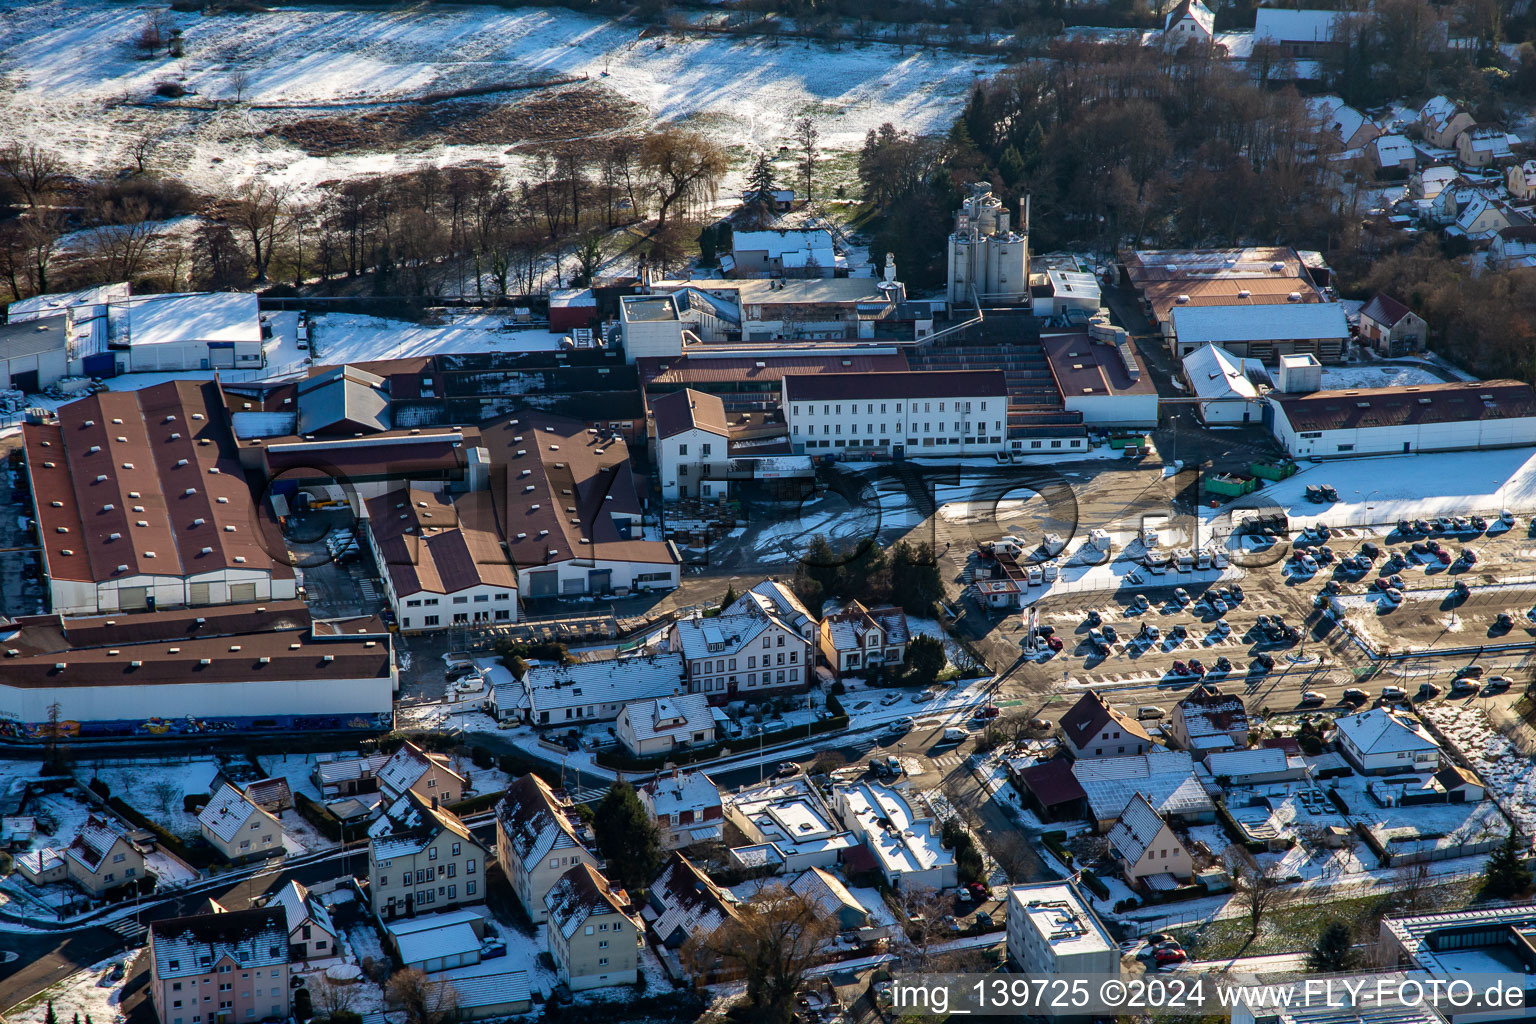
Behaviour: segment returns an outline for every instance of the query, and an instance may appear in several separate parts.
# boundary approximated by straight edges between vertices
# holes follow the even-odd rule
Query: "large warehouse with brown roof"
[[[390,728],[397,677],[390,633],[377,618],[315,623],[302,602],[280,602],[248,608],[209,608],[201,617],[175,611],[74,618],[51,615],[17,618],[0,646],[5,671],[0,672],[0,736],[37,739],[48,727],[50,708],[57,703],[61,731],[72,736],[116,736],[178,734],[238,730],[302,731]]]
[[[108,612],[291,599],[297,595],[293,567],[273,557],[258,532],[252,497],[241,467],[217,382],[176,381],[136,391],[105,392],[61,407],[57,420],[23,427],[45,574],[54,611],[67,614]]]
[[[1266,424],[1294,458],[1480,449],[1536,444],[1536,396],[1530,386],[1510,379],[1398,387],[1321,391],[1301,395],[1271,394],[1265,412]]]

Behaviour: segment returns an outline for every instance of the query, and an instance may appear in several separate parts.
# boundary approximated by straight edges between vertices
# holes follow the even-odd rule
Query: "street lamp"
[[[1371,497],[1375,494],[1379,492],[1379,487],[1366,493],[1363,500],[1362,525],[1366,526],[1370,525],[1370,520],[1369,513],[1370,507],[1369,502]],[[1352,492],[1358,496],[1362,493],[1357,489]]]

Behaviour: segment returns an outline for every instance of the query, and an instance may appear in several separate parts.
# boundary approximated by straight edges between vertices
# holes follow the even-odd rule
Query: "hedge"
[[[494,807],[505,795],[505,791],[497,791],[490,793],[482,794],[452,803],[446,805],[448,810],[461,817]]]
[[[223,860],[217,851],[207,846],[191,847],[182,839],[148,818],[121,798],[115,796],[107,798],[108,806],[131,823],[154,834],[160,844],[195,868],[204,869]]]
[[[1042,833],[1041,838],[1047,849],[1061,861],[1064,866],[1070,868],[1073,863],[1073,854],[1065,848],[1064,843],[1067,833],[1061,829]]]
[[[1100,899],[1108,899],[1110,895],[1107,885],[1091,870],[1084,868],[1080,874],[1080,881]]]
[[[342,823],[321,805],[302,792],[293,792],[294,804],[296,812],[326,837],[334,841],[342,841]]]
[[[1236,844],[1241,845],[1251,853],[1262,853],[1267,851],[1267,844],[1262,842],[1245,840],[1242,831],[1226,806],[1224,802],[1218,801],[1215,805],[1218,817],[1229,837]]]

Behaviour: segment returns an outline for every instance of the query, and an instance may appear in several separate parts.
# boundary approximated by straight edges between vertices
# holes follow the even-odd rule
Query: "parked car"
[[[1453,681],[1450,693],[1454,696],[1477,694],[1481,689],[1482,684],[1477,678],[1459,677]]]
[[[1145,611],[1149,609],[1150,603],[1147,597],[1143,594],[1138,593],[1135,596],[1132,603],[1135,608],[1141,611]]]
[[[1185,676],[1189,674],[1189,669],[1185,662],[1176,659],[1171,666],[1171,673],[1176,676]]]
[[[1191,658],[1188,663],[1188,671],[1192,674],[1202,677],[1206,674],[1206,670],[1202,662],[1198,659]]]
[[[1465,600],[1470,594],[1470,587],[1464,582],[1458,579],[1452,588],[1452,595],[1458,599]]]
[[[1240,585],[1234,583],[1230,588],[1231,599],[1235,603],[1241,603],[1245,597],[1244,591]]]
[[[1501,692],[1508,689],[1512,685],[1512,681],[1509,677],[1502,675],[1489,676],[1485,683],[1485,689],[1489,692]]]
[[[964,888],[977,903],[983,903],[991,900],[991,891],[987,886],[980,882],[972,882]]]
[[[1429,700],[1439,695],[1441,691],[1440,687],[1433,683],[1426,681],[1420,685],[1418,692],[1418,696],[1420,700]]]
[[[908,732],[915,727],[915,720],[909,716],[903,716],[890,723],[887,730],[894,733],[904,733]]]
[[[1455,673],[1458,678],[1481,678],[1484,673],[1484,666],[1475,664],[1460,667]]]
[[[1181,949],[1158,948],[1154,953],[1154,959],[1159,966],[1183,963],[1187,960],[1187,954]]]
[[[890,693],[880,699],[880,705],[884,707],[889,707],[901,701],[902,695],[898,693]]]
[[[1380,697],[1383,702],[1395,702],[1404,700],[1408,697],[1406,691],[1400,687],[1394,686],[1384,686],[1381,690]]]
[[[1111,626],[1105,625],[1102,630],[1102,636],[1107,643],[1114,643],[1118,641],[1118,632]]]
[[[1137,708],[1137,720],[1156,720],[1165,717],[1166,711],[1161,707],[1153,705],[1144,705]],[[1178,672],[1180,663],[1175,662],[1174,671]]]
[[[800,770],[800,766],[796,763],[792,761],[779,762],[774,773],[774,778],[784,778],[796,775]]]
[[[1348,703],[1363,703],[1369,699],[1368,693],[1362,689],[1350,687],[1344,690],[1342,694],[1342,701]]]
[[[1273,667],[1273,658],[1269,654],[1261,652],[1252,659],[1251,666],[1265,672],[1270,671]]]
[[[993,705],[985,705],[977,708],[973,715],[973,717],[979,720],[986,720],[998,717],[1001,709]]]
[[[1400,605],[1403,599],[1403,595],[1401,591],[1395,587],[1388,587],[1383,593],[1383,597],[1387,603],[1393,606]]]
[[[1190,603],[1191,597],[1183,587],[1174,588],[1173,595],[1176,602],[1181,606],[1186,606]]]
[[[1300,704],[1302,706],[1315,706],[1323,704],[1326,700],[1326,696],[1322,693],[1317,691],[1309,690],[1302,693]]]
[[[1231,660],[1224,655],[1219,656],[1214,666],[1214,670],[1225,673],[1230,672],[1232,668]]]
[[[1496,616],[1494,624],[1494,630],[1502,632],[1510,630],[1513,626],[1513,619],[1508,613],[1502,612]]]
[[[1047,647],[1053,652],[1060,652],[1064,649],[1064,644],[1061,638],[1052,635],[1046,638]]]
[[[1368,557],[1373,559],[1379,556],[1381,549],[1375,542],[1367,541],[1360,545],[1360,551]]]

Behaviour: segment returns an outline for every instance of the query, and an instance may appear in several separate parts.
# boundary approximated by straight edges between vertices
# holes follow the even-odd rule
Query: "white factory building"
[[[666,500],[685,498],[711,499],[726,496],[730,490],[727,472],[729,461],[728,447],[730,432],[722,399],[718,395],[686,389],[657,396],[651,403],[654,454],[662,496]]]
[[[948,371],[787,375],[783,378],[782,405],[795,454],[860,453],[858,449],[882,449],[895,456],[956,457],[993,454],[1006,448],[1008,398],[1005,374],[1000,370],[960,370]]]
[[[1173,354],[1180,359],[1208,344],[1218,345],[1237,356],[1256,358],[1273,365],[1282,355],[1307,352],[1323,362],[1339,362],[1349,338],[1349,331],[1342,303],[1334,302],[1304,302],[1300,292],[1292,292],[1288,302],[1266,305],[1175,305],[1171,312]]]
[[[971,185],[971,195],[964,200],[956,216],[955,229],[948,241],[948,301],[952,307],[990,306],[1029,303],[1030,299],[1027,205],[1023,210],[1018,232],[1012,229],[1009,210],[991,191],[990,182],[979,182]]]
[[[1266,400],[1264,421],[1292,457],[1341,457],[1523,446],[1536,444],[1536,396],[1529,385],[1509,380],[1310,392],[1306,394],[1271,393]]]
[[[1263,419],[1264,407],[1259,388],[1251,377],[1263,374],[1262,365],[1253,360],[1243,359],[1214,344],[1208,344],[1185,356],[1182,363],[1184,376],[1194,396],[1199,399],[1199,407],[1202,420],[1209,425],[1220,425],[1259,422]]]
[[[114,310],[112,346],[128,345],[128,370],[132,372],[206,369],[259,369],[262,365],[262,333],[257,296],[253,293],[191,293],[136,296]]]

